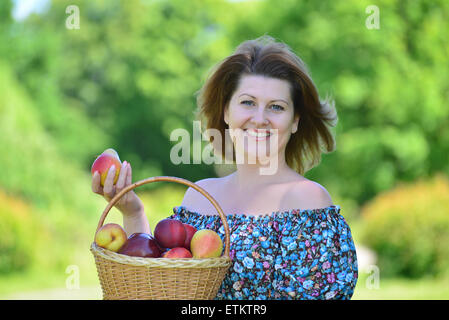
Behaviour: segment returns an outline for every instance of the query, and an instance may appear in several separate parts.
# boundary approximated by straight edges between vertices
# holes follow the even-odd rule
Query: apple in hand
[[[120,161],[117,151],[112,148],[108,148],[110,149],[106,149],[103,153],[104,154],[109,154],[119,159]]]
[[[143,257],[147,257],[158,258],[161,254],[161,250],[156,241],[150,234],[144,233],[135,233],[130,236],[126,242],[118,252],[118,253],[123,254],[130,256]]]
[[[215,231],[207,229],[203,229],[196,232],[193,236],[191,242],[191,251],[194,258],[207,258],[220,257],[223,247],[223,243],[219,235]]]
[[[183,247],[185,242],[186,235],[186,231],[184,225],[181,221],[174,219],[167,219],[160,220],[156,226],[154,232],[154,236],[157,241],[162,247],[167,248]]]
[[[173,248],[163,254],[162,257],[167,258],[192,258],[192,255],[190,251],[183,247],[176,247],[174,248]]]
[[[97,232],[95,236],[95,243],[100,247],[116,252],[125,244],[127,240],[127,236],[125,231],[120,225],[113,223],[109,223],[102,226]]]
[[[183,247],[184,247],[189,250],[190,250],[190,246],[191,240],[193,236],[197,230],[196,228],[189,224],[183,223],[184,227],[186,231],[186,236],[185,241]]]
[[[107,176],[109,169],[112,165],[116,165],[115,166],[116,171],[114,179],[114,184],[117,182],[119,175],[121,167],[121,162],[117,152],[114,149],[110,148],[105,150],[102,154],[100,154],[92,164],[91,171],[92,175],[94,175],[95,171],[98,171],[101,177],[100,185],[103,186]]]

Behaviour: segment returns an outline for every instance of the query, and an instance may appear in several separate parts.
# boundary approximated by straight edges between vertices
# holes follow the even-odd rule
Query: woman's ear
[[[298,129],[300,116],[299,115],[295,115],[294,122],[292,126],[292,134],[296,133]]]
[[[228,113],[228,109],[229,108],[225,107],[224,114],[224,121],[228,126],[229,124]]]

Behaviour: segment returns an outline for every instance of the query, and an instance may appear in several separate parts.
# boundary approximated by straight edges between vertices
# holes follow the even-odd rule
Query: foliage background
[[[22,1],[0,1],[0,8],[0,237],[0,294],[10,298],[12,293],[55,287],[67,287],[68,265],[79,267],[81,288],[98,285],[89,248],[99,215],[107,203],[90,191],[90,165],[97,155],[110,146],[133,165],[133,180],[160,175],[178,176],[194,181],[227,173],[233,168],[196,164],[175,165],[169,160],[170,149],[178,141],[170,141],[170,132],[181,127],[192,133],[192,122],[196,104],[195,93],[201,86],[212,66],[230,54],[241,41],[268,34],[286,43],[305,61],[322,96],[329,94],[335,98],[339,120],[336,130],[337,151],[323,156],[321,164],[305,176],[325,186],[351,226],[356,243],[375,250],[381,272],[381,290],[367,291],[362,269],[355,298],[383,297],[406,298],[417,287],[429,286],[425,297],[449,298],[449,293],[437,285],[447,278],[449,254],[440,243],[446,239],[449,212],[447,181],[449,174],[449,80],[447,76],[449,51],[449,4],[445,1],[308,1],[144,0],[49,1],[35,1],[38,11],[23,18],[14,15]],[[166,183],[141,187],[139,194],[144,199],[151,226],[171,212],[172,207],[181,203],[185,188]],[[68,29],[66,7],[75,4],[80,9],[80,29]],[[368,29],[366,7],[374,4],[379,8],[380,29]],[[113,210],[108,220],[122,223],[120,214]]]

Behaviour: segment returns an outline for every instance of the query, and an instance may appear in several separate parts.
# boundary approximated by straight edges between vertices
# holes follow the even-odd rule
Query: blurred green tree
[[[322,164],[306,174],[325,185],[330,191],[361,204],[400,181],[408,181],[440,171],[448,173],[449,134],[447,101],[449,82],[444,72],[448,65],[448,3],[443,1],[381,1],[376,4],[380,15],[380,29],[370,29],[366,27],[368,0],[343,2],[251,1],[236,2],[204,0],[189,1],[188,5],[181,0],[161,1],[120,0],[102,1],[79,0],[76,5],[80,8],[80,29],[65,28],[66,9],[73,1],[52,1],[48,12],[32,15],[22,22],[13,21],[7,14],[2,21],[0,53],[3,60],[10,64],[20,83],[35,102],[43,125],[56,139],[61,152],[87,169],[96,155],[108,147],[117,148],[123,160],[132,162],[136,179],[160,174],[180,176],[193,180],[215,175],[213,167],[205,165],[175,165],[170,160],[170,148],[179,141],[170,142],[170,134],[174,128],[184,128],[192,134],[193,113],[196,106],[195,93],[200,87],[211,67],[229,54],[243,40],[254,38],[266,33],[290,45],[306,63],[322,95],[329,93],[335,97],[339,120],[336,130],[337,152],[323,156]],[[6,12],[12,8],[10,2],[2,2]]]
[[[330,1],[308,2],[267,0],[263,2],[259,10],[253,11],[243,19],[237,19],[233,27],[232,44],[236,45],[243,40],[266,33],[288,44],[305,61],[322,96],[329,92],[335,99],[339,120],[336,130],[337,148],[336,152],[323,156],[322,164],[309,172],[308,176],[321,182],[331,190],[346,198],[354,198],[359,205],[370,199],[378,193],[391,188],[401,181],[410,181],[442,171],[449,174],[449,109],[446,104],[449,96],[449,79],[444,73],[449,67],[449,4],[445,1],[378,1],[379,29],[366,28],[366,21],[372,13],[366,10],[372,1]]]
[[[210,65],[209,53],[205,47],[215,31],[214,15],[218,12],[221,3],[214,1],[190,1],[188,5],[181,1],[132,1],[81,1],[76,4],[80,10],[80,29],[73,30],[62,28],[67,15],[64,9],[71,1],[60,1],[54,4],[49,14],[54,32],[61,33],[60,58],[58,80],[60,93],[66,97],[98,127],[110,137],[110,144],[118,150],[122,158],[131,162],[139,178],[163,174],[180,176],[193,180],[199,177],[213,175],[213,168],[202,165],[173,165],[170,160],[170,149],[175,142],[170,142],[170,133],[177,128],[184,128],[192,134],[193,113],[196,103],[194,92],[198,89],[204,72]],[[92,159],[85,159],[85,165],[90,164]]]

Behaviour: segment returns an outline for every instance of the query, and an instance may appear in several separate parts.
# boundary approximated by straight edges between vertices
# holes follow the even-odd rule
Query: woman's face
[[[233,94],[229,103],[228,107],[225,111],[224,120],[229,126],[229,132],[235,144],[236,157],[240,153],[251,159],[260,159],[265,156],[273,156],[272,152],[276,152],[280,155],[284,155],[285,149],[292,133],[296,132],[298,126],[299,116],[294,117],[294,108],[290,93],[290,83],[286,80],[266,77],[258,75],[244,75],[240,80],[239,86]]]

